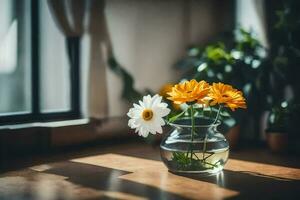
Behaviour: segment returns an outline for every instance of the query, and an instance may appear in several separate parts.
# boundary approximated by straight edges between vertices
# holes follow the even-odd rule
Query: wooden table
[[[297,157],[273,155],[266,151],[257,149],[243,150],[230,154],[231,158],[228,162],[224,171],[215,176],[205,177],[194,175],[187,176],[170,173],[159,159],[159,151],[157,147],[152,147],[142,143],[127,144],[111,146],[109,145],[97,147],[74,153],[66,153],[53,156],[25,160],[27,167],[2,173],[0,177],[0,199],[31,199],[60,200],[86,199],[90,200],[103,199],[199,199],[300,199],[300,164]],[[14,162],[14,167],[21,161]]]

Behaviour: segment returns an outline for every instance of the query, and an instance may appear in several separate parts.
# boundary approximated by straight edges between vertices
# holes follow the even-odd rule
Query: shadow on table
[[[240,193],[236,196],[227,199],[300,199],[300,195],[299,191],[300,187],[300,181],[296,180],[281,178],[272,176],[268,176],[251,172],[245,171],[236,171],[224,170],[218,174],[212,176],[202,177],[198,175],[180,175],[196,180],[203,181],[216,184],[220,187],[232,190],[239,192]]]
[[[84,188],[88,188],[95,189],[95,191],[103,191],[104,193],[101,199],[131,199],[135,198],[156,199],[170,199],[174,200],[179,199],[184,199],[181,196],[162,190],[158,188],[126,180],[120,179],[119,177],[126,174],[133,173],[130,172],[119,170],[98,166],[87,164],[68,161],[55,166],[49,170],[43,171],[46,173],[58,175],[66,177],[68,182],[70,182],[76,185],[79,185]],[[99,196],[95,197],[91,197],[85,198],[91,200],[95,199],[99,199]],[[87,197],[89,194],[87,191]]]
[[[111,199],[170,199],[175,200],[184,198],[176,194],[162,190],[158,187],[154,187],[126,180],[120,179],[119,177],[133,172],[130,172],[82,163],[68,161],[66,162],[52,164],[50,168],[40,171],[32,170],[32,169],[23,171],[0,178],[0,199],[5,200],[78,200],[82,199],[86,200]]]

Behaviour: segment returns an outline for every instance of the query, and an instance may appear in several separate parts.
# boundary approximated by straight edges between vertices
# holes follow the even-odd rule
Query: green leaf
[[[185,110],[180,113],[174,116],[169,119],[168,118],[168,123],[171,123],[175,121],[184,114],[187,110]]]

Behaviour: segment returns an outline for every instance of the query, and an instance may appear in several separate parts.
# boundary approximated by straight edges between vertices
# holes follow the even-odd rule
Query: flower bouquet
[[[191,80],[182,82],[173,86],[168,94],[168,99],[177,104],[184,110],[178,114],[173,116],[169,116],[171,111],[168,107],[168,103],[162,102],[162,97],[158,95],[150,96],[144,96],[142,101],[138,104],[134,104],[127,114],[130,118],[128,124],[133,129],[141,136],[146,137],[150,134],[163,133],[163,127],[166,123],[173,127],[172,131],[166,134],[160,145],[161,155],[163,161],[170,171],[175,172],[212,174],[222,170],[228,159],[229,151],[229,146],[224,136],[219,132],[217,128],[220,123],[220,115],[223,109],[229,108],[232,112],[239,108],[246,108],[246,103],[242,93],[230,85],[219,83],[214,83],[211,85],[204,81]],[[213,110],[218,110],[214,116]],[[205,114],[209,111],[210,115]]]

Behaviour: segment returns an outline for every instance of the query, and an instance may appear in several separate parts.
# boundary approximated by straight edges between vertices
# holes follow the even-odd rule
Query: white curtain
[[[107,102],[105,70],[106,64],[106,60],[104,56],[104,52],[102,50],[102,46],[109,46],[106,28],[104,13],[104,0],[48,0],[48,4],[51,9],[53,16],[59,27],[66,37],[77,37],[83,39],[82,43],[81,66],[81,104],[83,115],[90,118],[102,118],[107,116]]]
[[[86,10],[86,6],[87,2],[86,0],[48,0],[48,5],[58,26],[60,29],[66,36],[71,37],[78,37],[82,36],[84,29],[84,18]]]
[[[90,0],[88,6],[87,27],[86,25],[87,30],[83,37],[82,46],[82,56],[81,54],[82,62],[82,71],[81,71],[83,83],[82,86],[82,99],[83,111],[86,116],[93,118],[104,118],[108,117],[108,98],[107,87],[106,70],[108,70],[107,61],[108,54],[112,54],[109,36],[107,31],[107,27],[106,22],[104,11],[105,7],[105,0]]]

